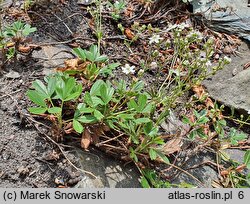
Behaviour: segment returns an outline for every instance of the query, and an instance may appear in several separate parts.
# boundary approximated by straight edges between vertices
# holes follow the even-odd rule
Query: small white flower
[[[167,31],[168,31],[178,28],[180,30],[182,30],[186,28],[190,27],[190,25],[186,23],[182,22],[184,23],[178,24],[173,24],[175,25],[169,24],[168,27]]]
[[[130,66],[129,64],[125,64],[124,68],[123,66],[122,68],[122,72],[126,74],[131,74],[129,73],[134,74],[135,72],[135,66]]]
[[[159,36],[161,35],[153,35],[153,36],[149,38],[149,44],[155,43],[159,43],[160,41],[160,40],[164,39]]]
[[[224,61],[227,63],[231,63],[232,59],[226,56],[224,56]]]
[[[203,37],[202,33],[201,33],[198,31],[191,31],[187,36],[188,38],[192,38],[199,39],[199,40],[203,39]]]
[[[150,67],[150,68],[155,69],[158,67],[158,66],[156,62],[151,62]]]
[[[248,110],[248,114],[250,115],[250,110]]]
[[[171,25],[173,24],[169,24],[168,27],[167,31],[173,30],[173,29],[177,28],[177,24]]]
[[[189,24],[187,24],[183,22],[184,23],[179,24],[178,27],[178,28],[182,30],[186,28],[190,27]]]
[[[208,67],[212,66],[212,64],[210,60],[209,60],[204,64]]]

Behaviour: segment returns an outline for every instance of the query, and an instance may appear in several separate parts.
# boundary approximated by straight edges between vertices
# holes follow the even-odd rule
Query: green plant
[[[248,150],[245,152],[244,159],[244,163],[249,170],[250,168],[250,150]]]
[[[27,11],[32,5],[35,1],[36,0],[25,0],[23,6],[23,7],[25,11],[26,13]]]
[[[109,7],[112,9],[111,15],[113,19],[117,21],[118,20],[120,19],[120,14],[125,7],[126,5],[124,0],[118,0],[120,1],[116,1],[112,4],[111,2],[108,2]]]
[[[120,63],[110,63],[112,64],[107,63],[108,61],[108,57],[105,55],[101,55],[96,45],[92,45],[89,50],[84,50],[81,48],[74,48],[73,51],[83,62],[89,62],[91,63],[87,64],[85,69],[79,72],[83,72],[85,78],[91,81],[93,81],[100,75],[107,76],[112,74],[113,69],[114,69],[120,65]],[[80,71],[75,71],[69,70],[69,73],[78,72]],[[105,64],[106,62],[106,66]]]
[[[42,114],[46,113],[53,116],[54,125],[61,133],[64,122],[63,117],[63,112],[65,103],[70,101],[74,101],[78,99],[82,92],[82,85],[76,82],[75,78],[70,77],[66,74],[57,73],[57,74],[49,76],[45,78],[45,85],[41,80],[37,80],[32,83],[32,89],[27,91],[27,95],[32,102],[36,104],[36,107],[30,107],[28,110],[33,114]]]
[[[161,180],[158,176],[155,171],[146,169],[147,170],[143,170],[143,175],[141,179],[141,184],[143,188],[148,188],[152,187],[157,188],[170,188],[172,187],[171,183],[170,183],[166,181]]]
[[[88,50],[84,50],[80,48],[75,48],[73,49],[75,53],[79,57],[84,61],[88,60],[92,63],[97,62],[97,63],[101,63],[106,61],[108,60],[107,56],[103,55],[101,55],[99,51],[97,46],[95,45],[91,45],[89,52]]]
[[[241,132],[236,132],[238,131],[234,128],[231,128],[230,130],[229,137],[231,145],[237,146],[239,141],[241,141],[247,139],[248,136],[245,134]]]
[[[127,140],[127,148],[129,152],[125,149],[123,155],[129,157],[135,162],[141,162],[142,158],[147,157],[151,160],[157,160],[162,162],[169,163],[168,158],[162,150],[162,146],[165,142],[158,133],[158,127],[153,118],[155,110],[155,105],[146,92],[142,92],[143,86],[142,81],[134,82],[128,87],[124,80],[117,83],[116,90],[109,81],[105,82],[101,80],[97,80],[92,86],[90,90],[85,92],[83,97],[81,97],[82,87],[73,77],[70,77],[66,74],[61,73],[49,76],[45,78],[45,84],[37,79],[32,85],[33,89],[28,91],[27,94],[31,101],[38,106],[29,108],[29,111],[34,114],[45,114],[47,118],[53,118],[54,125],[59,131],[56,132],[62,133],[64,127],[71,123],[74,130],[79,134],[86,133],[85,128],[94,125],[99,125],[103,124],[115,132],[123,132],[125,138],[121,140]],[[70,112],[66,117],[64,112],[71,107]]]
[[[95,35],[97,38],[98,44],[97,42],[98,47],[98,51],[100,52],[101,46],[101,41],[103,36],[102,25],[102,12],[103,4],[101,0],[95,0],[96,9],[92,9],[92,7],[88,7],[88,10],[92,16],[95,24],[95,28],[94,29]]]
[[[1,29],[0,32],[0,47],[3,57],[3,64],[2,62],[3,66],[7,61],[8,60],[12,58],[16,61],[17,52],[20,44],[24,41],[27,36],[36,31],[36,28],[32,27],[28,24],[22,23],[21,21],[17,21],[12,24],[11,25]],[[14,43],[13,47],[9,44]]]
[[[207,136],[204,132],[204,127],[203,129],[204,124],[206,124],[209,120],[209,118],[207,116],[207,111],[205,110],[201,110],[203,111],[198,112],[195,110],[194,109],[194,114],[196,118],[194,121],[190,120],[189,118],[185,116],[183,117],[183,121],[185,124],[189,124],[193,129],[191,130],[189,134],[189,138],[193,140],[194,139],[197,137],[204,138],[204,139],[208,137]]]

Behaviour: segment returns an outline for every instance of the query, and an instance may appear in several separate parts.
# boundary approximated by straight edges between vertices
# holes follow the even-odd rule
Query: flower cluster
[[[125,64],[124,68],[123,66],[122,68],[122,72],[126,74],[134,74],[135,72],[135,66],[130,66],[129,64]]]
[[[187,38],[197,39],[202,40],[203,38],[203,36],[201,32],[197,31],[191,31],[187,36]]]
[[[149,38],[149,44],[158,43],[160,42],[160,40],[164,39],[159,36],[161,35],[153,35],[153,36]]]
[[[184,23],[178,24],[173,24],[175,25],[169,24],[167,31],[174,30],[172,29],[177,29],[182,30],[186,28],[189,28],[191,26],[189,24],[182,22]]]

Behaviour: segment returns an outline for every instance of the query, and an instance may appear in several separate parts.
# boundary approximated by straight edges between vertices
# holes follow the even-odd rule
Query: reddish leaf
[[[131,40],[133,39],[135,35],[134,34],[129,28],[126,28],[124,32],[127,38]]]

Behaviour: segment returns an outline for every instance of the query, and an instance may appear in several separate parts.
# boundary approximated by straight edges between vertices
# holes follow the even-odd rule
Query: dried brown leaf
[[[209,107],[214,108],[214,104],[212,100],[210,100],[212,99],[208,97],[206,100],[206,107],[209,108]]]
[[[133,32],[128,28],[126,28],[124,32],[124,33],[128,39],[132,40],[134,37],[135,36]]]
[[[27,46],[19,46],[18,49],[19,52],[25,53],[29,53],[31,49],[31,47]]]
[[[88,150],[88,148],[91,143],[91,134],[88,128],[85,128],[85,129],[82,135],[81,143],[81,147],[86,150],[87,148]]]
[[[240,173],[241,172],[246,168],[246,165],[244,164],[240,165],[236,168],[236,171]]]
[[[162,147],[162,151],[167,155],[171,154],[175,152],[177,152],[181,150],[182,142],[181,138],[179,137],[175,138],[174,138],[170,140]]]
[[[200,99],[204,96],[205,92],[205,91],[202,85],[194,85],[192,88],[192,89],[198,97]]]
[[[77,59],[76,57],[75,59],[74,59],[65,60],[64,64],[65,62],[65,67],[68,69],[73,69],[71,70],[77,69],[79,61],[78,57]]]
[[[225,177],[225,176],[229,175],[230,172],[228,170],[224,170],[220,172],[221,176]]]

